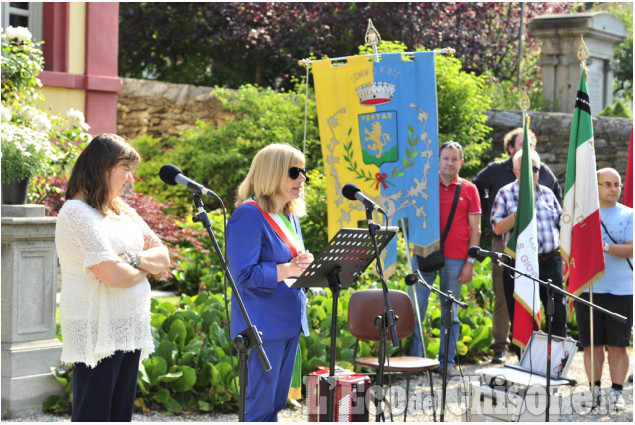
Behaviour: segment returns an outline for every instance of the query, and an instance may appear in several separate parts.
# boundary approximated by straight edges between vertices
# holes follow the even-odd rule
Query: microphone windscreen
[[[480,248],[477,246],[473,246],[468,249],[468,256],[472,258],[476,258],[479,256]]]
[[[356,193],[360,191],[359,187],[353,184],[349,183],[343,187],[342,192],[343,196],[348,199],[351,200],[356,200],[355,195]]]
[[[408,274],[404,279],[406,285],[411,286],[417,283],[417,278],[416,274],[412,273],[414,274]]]
[[[181,170],[176,166],[172,164],[165,164],[160,168],[159,176],[163,182],[169,185],[176,185],[176,177],[178,174],[182,174]]]

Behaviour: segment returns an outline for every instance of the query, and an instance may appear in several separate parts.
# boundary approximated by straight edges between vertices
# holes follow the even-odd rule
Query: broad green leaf
[[[195,384],[197,379],[195,370],[188,366],[178,366],[174,369],[178,371],[183,375],[170,386],[176,392],[181,392],[190,390]]]
[[[175,371],[177,372],[172,372],[159,376],[158,379],[159,382],[173,382],[179,379],[183,376],[183,372],[179,371]]]
[[[153,399],[162,404],[165,404],[170,397],[170,395],[168,390],[164,388],[158,390],[153,396],[152,395]]]

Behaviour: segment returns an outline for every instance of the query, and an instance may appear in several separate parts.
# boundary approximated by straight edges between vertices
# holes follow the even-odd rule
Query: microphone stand
[[[415,270],[417,278],[417,283],[424,285],[431,291],[436,293],[443,298],[442,304],[445,310],[444,323],[445,323],[444,348],[444,363],[442,375],[442,401],[440,417],[440,422],[444,422],[444,416],[446,403],[447,383],[448,359],[448,354],[450,339],[450,331],[452,328],[452,304],[455,303],[459,307],[465,309],[469,306],[466,303],[462,302],[454,297],[451,290],[446,293],[427,283],[423,278],[419,270]]]
[[[231,289],[240,309],[246,324],[247,328],[238,334],[234,339],[234,345],[240,356],[240,366],[239,377],[240,385],[239,408],[239,422],[245,422],[246,402],[246,392],[248,381],[248,367],[249,353],[253,348],[257,349],[263,367],[265,371],[269,371],[272,367],[262,346],[261,334],[251,322],[247,312],[225,260],[215,237],[211,229],[211,224],[203,203],[200,196],[195,190],[191,190],[195,205],[198,210],[198,214],[193,217],[193,222],[201,222],[206,229],[227,277],[230,283]],[[218,198],[222,206],[222,200]]]
[[[395,324],[395,317],[389,301],[387,284],[386,284],[381,263],[380,254],[376,238],[376,233],[381,226],[373,223],[373,218],[372,216],[373,208],[365,204],[366,208],[366,216],[368,223],[369,232],[373,243],[376,260],[378,274],[382,285],[385,306],[384,311],[383,320],[376,320],[375,324],[380,326],[380,338],[379,363],[377,381],[379,387],[383,390],[384,363],[386,359],[386,349],[381,349],[381,347],[387,347],[387,333],[391,331],[392,341],[394,346],[399,346],[399,341]],[[376,421],[379,421],[380,415],[378,412]]]
[[[548,296],[548,302],[546,307],[547,333],[547,338],[546,393],[547,397],[546,402],[545,421],[549,422],[550,397],[551,364],[552,323],[554,311],[554,291],[566,296],[570,297],[586,306],[597,310],[623,323],[626,323],[627,318],[616,313],[611,312],[570,293],[563,289],[553,285],[550,279],[546,282],[526,273],[522,272],[511,266],[496,258],[495,260],[498,265],[517,274],[528,278],[546,287]],[[593,389],[591,389],[592,394],[593,396]]]

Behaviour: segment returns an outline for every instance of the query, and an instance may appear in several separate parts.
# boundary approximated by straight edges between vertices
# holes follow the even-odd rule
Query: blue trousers
[[[432,286],[438,273],[440,277],[440,290],[444,292],[451,290],[454,297],[459,299],[462,285],[459,281],[460,272],[465,262],[465,259],[459,259],[445,258],[445,266],[437,272],[426,273],[422,273],[424,280]],[[456,352],[456,345],[460,330],[460,323],[458,317],[457,307],[455,303],[452,307],[452,327],[450,333],[450,339],[448,353],[448,367],[453,368],[455,363],[454,359]],[[412,287],[417,291],[417,300],[419,305],[420,319],[424,320],[428,305],[430,290],[424,286],[418,284]],[[440,348],[438,358],[440,363],[439,370],[442,370],[444,362],[445,309],[442,304],[441,313],[441,324],[440,328],[441,334]],[[422,352],[422,342],[417,325],[413,337],[409,355],[414,356],[421,356]],[[416,257],[413,260],[413,268],[418,268]]]
[[[263,347],[271,364],[272,369],[265,373],[256,350],[251,350],[248,362],[248,384],[246,394],[246,402],[245,421],[250,422],[277,422],[277,413],[285,408],[291,383],[295,359],[300,336],[299,330],[296,336],[288,339],[280,340],[263,340]]]
[[[94,368],[87,367],[84,363],[73,363],[73,401],[71,422],[131,422],[136,392],[140,355],[140,349],[133,352],[116,351],[112,356],[101,360]]]

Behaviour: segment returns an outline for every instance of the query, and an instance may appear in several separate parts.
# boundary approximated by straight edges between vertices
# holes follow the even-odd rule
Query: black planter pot
[[[29,181],[28,177],[21,181],[16,181],[6,184],[2,182],[2,204],[6,204],[17,205],[26,204],[27,196],[27,190]]]

